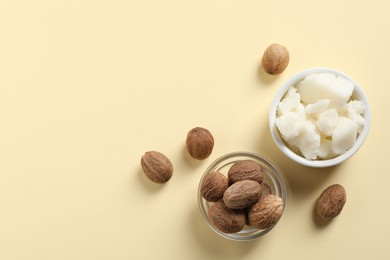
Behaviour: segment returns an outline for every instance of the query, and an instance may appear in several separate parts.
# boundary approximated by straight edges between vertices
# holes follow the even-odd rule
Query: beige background
[[[156,0],[134,1],[57,0],[15,1],[0,0],[0,259],[323,259],[389,259],[390,193],[389,113],[390,109],[389,55],[390,37],[389,0],[350,0],[210,1]],[[320,170],[300,166],[286,158],[271,141],[267,121],[268,110],[272,97],[282,82],[298,71],[317,66],[336,68],[348,74],[361,84],[370,100],[373,117],[370,133],[362,149],[352,158],[338,167]],[[207,165],[223,154],[240,150],[263,154],[282,168],[288,187],[288,203],[282,219],[271,233],[255,241],[242,243],[226,240],[212,232],[203,220],[198,210],[196,196],[198,182]],[[348,194],[348,200],[342,214],[328,225],[320,225],[313,219],[313,205],[322,190],[333,182],[344,185]],[[157,150],[167,155],[174,163],[174,176],[166,185],[152,184],[143,174],[139,162],[144,151]],[[215,149],[207,160],[199,162],[190,159],[184,150],[187,131],[196,126],[207,127],[215,136]],[[282,75],[275,77],[265,75],[260,68],[260,59],[265,48],[274,41],[286,45],[291,53],[290,65]]]

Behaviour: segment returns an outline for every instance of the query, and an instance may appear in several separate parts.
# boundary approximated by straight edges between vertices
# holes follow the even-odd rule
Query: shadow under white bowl
[[[313,68],[302,71],[294,75],[283,84],[277,92],[272,101],[269,113],[269,125],[272,137],[275,143],[284,154],[296,162],[306,166],[315,167],[330,167],[342,163],[356,153],[362,146],[368,134],[371,120],[371,114],[368,100],[359,84],[346,74],[334,69],[317,67],[319,68]],[[309,160],[291,150],[282,139],[277,128],[275,123],[278,104],[285,95],[289,89],[307,76],[314,73],[331,73],[350,81],[354,84],[354,88],[353,97],[363,102],[365,106],[365,109],[362,116],[365,118],[365,124],[354,145],[344,153],[333,158],[329,159],[325,159]]]

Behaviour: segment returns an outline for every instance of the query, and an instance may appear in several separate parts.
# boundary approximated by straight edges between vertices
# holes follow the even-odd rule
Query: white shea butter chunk
[[[306,113],[310,114],[323,112],[324,111],[326,110],[330,103],[330,100],[328,99],[322,99],[313,104],[308,104],[306,107]]]
[[[287,142],[290,147],[294,147],[298,149],[306,159],[316,159],[317,155],[320,145],[320,135],[316,129],[315,125],[312,121],[303,119],[298,113],[294,112],[287,112],[276,119],[276,125],[283,139]]]
[[[319,114],[318,118],[316,122],[319,130],[323,135],[328,136],[332,136],[332,134],[339,121],[339,115],[336,109],[331,109],[323,112],[324,113]]]
[[[316,129],[315,124],[310,121],[305,121],[302,125],[300,130],[299,138],[293,141],[296,141],[292,144],[295,145],[301,152],[303,156],[307,159],[312,160],[317,159],[317,155],[319,151],[320,147],[320,135]]]
[[[330,101],[329,107],[339,110],[345,105],[351,96],[354,90],[354,86],[353,82],[347,80],[341,77],[335,75],[331,73],[314,73],[309,75],[304,79],[297,84],[298,93],[300,93],[302,102],[309,104],[313,104],[317,102],[322,99],[329,99]]]
[[[328,159],[332,158],[336,155],[333,151],[332,148],[332,141],[328,139],[322,138],[320,142],[320,147],[318,153],[318,157],[320,157],[322,159]]]
[[[344,106],[342,110],[341,109],[341,114],[342,114],[352,120],[357,124],[357,130],[360,134],[365,124],[365,120],[363,116],[362,115],[364,111],[365,107],[362,101],[354,100],[352,100]]]
[[[299,105],[301,104],[301,98],[299,93],[297,93],[297,89],[293,87],[291,87],[288,91],[285,97],[279,102],[278,106],[278,110],[279,114],[283,114],[291,111],[295,109]]]
[[[301,118],[306,119],[306,113],[305,106],[301,103],[299,103],[297,107],[295,107],[292,111],[297,113]]]
[[[336,127],[333,132],[332,137],[332,148],[333,152],[337,154],[341,154],[348,150],[350,148],[355,144],[357,136],[357,124],[352,120],[348,118],[344,117],[340,117],[340,118]]]
[[[287,142],[293,138],[297,137],[299,134],[304,121],[297,113],[293,112],[287,112],[278,117],[275,121],[275,123],[278,129],[281,134],[283,139],[287,141]]]

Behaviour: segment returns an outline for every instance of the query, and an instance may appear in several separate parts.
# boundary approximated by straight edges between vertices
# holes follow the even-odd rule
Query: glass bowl
[[[247,225],[242,231],[235,233],[225,233],[221,231],[215,226],[212,224],[208,218],[208,212],[209,206],[211,206],[213,202],[209,202],[202,197],[201,192],[201,183],[207,174],[214,171],[218,171],[227,176],[228,171],[235,162],[243,160],[251,160],[259,164],[263,168],[264,176],[264,182],[268,184],[273,194],[282,198],[284,205],[284,209],[286,206],[287,194],[285,182],[281,174],[281,171],[275,165],[265,158],[256,154],[244,152],[234,152],[222,156],[211,163],[205,171],[200,180],[198,190],[198,202],[201,213],[209,227],[218,234],[225,238],[237,241],[249,241],[261,237],[272,229],[277,223],[266,229],[261,230]]]
[[[371,115],[369,103],[367,97],[358,83],[354,81],[351,77],[335,69],[318,67],[320,68],[313,68],[304,70],[294,75],[285,82],[276,93],[272,101],[269,112],[269,127],[273,139],[278,148],[287,156],[294,161],[298,163],[306,166],[318,168],[334,166],[343,162],[356,153],[362,146],[368,134],[371,120]],[[283,141],[275,124],[278,104],[285,95],[289,89],[307,76],[314,73],[331,73],[352,82],[354,85],[354,90],[352,97],[357,100],[361,100],[365,106],[363,116],[365,119],[365,124],[354,145],[345,152],[335,157],[328,159],[321,159],[311,160],[307,159],[290,149],[284,141]]]

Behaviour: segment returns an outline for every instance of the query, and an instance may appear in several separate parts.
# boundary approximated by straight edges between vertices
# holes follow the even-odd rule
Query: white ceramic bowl
[[[275,143],[283,153],[293,160],[303,165],[313,167],[330,167],[341,163],[348,159],[360,149],[368,134],[371,120],[371,115],[368,100],[362,89],[358,83],[354,81],[351,77],[337,70],[329,68],[312,68],[300,72],[294,75],[283,84],[277,92],[272,101],[269,113],[269,125],[272,137]],[[344,153],[333,158],[324,160],[320,159],[316,160],[309,160],[291,150],[282,139],[275,124],[277,109],[279,103],[285,95],[290,87],[291,87],[309,75],[314,73],[331,73],[353,82],[355,86],[353,94],[354,98],[360,100],[364,103],[365,107],[363,115],[365,119],[365,124],[363,130],[358,136],[355,144]]]

